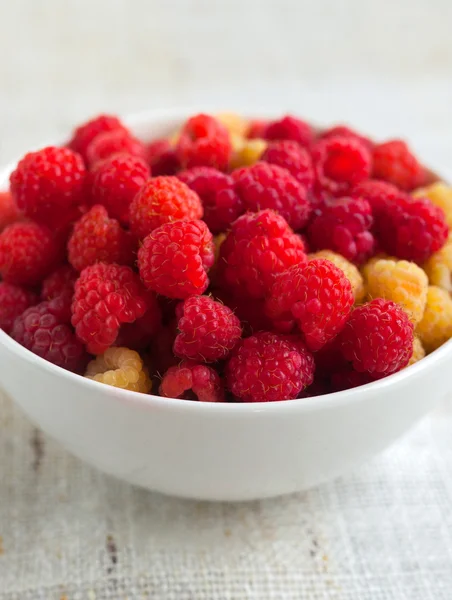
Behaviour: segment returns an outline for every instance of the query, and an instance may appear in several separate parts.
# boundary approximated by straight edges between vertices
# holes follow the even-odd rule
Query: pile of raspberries
[[[378,143],[342,124],[322,131],[290,114],[274,121],[247,120],[235,114],[192,116],[166,138],[140,141],[117,116],[101,115],[77,127],[65,146],[45,148],[25,155],[10,176],[10,189],[0,194],[0,327],[25,348],[60,367],[110,385],[142,393],[202,401],[267,402],[315,396],[367,384],[411,365],[452,337],[452,239],[448,236],[452,220],[452,189],[421,164],[403,140]]]

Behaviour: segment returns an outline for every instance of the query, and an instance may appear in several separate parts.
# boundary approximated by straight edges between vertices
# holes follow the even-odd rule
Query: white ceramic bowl
[[[382,450],[404,433],[452,389],[452,380],[449,371],[452,360],[452,342],[448,342],[425,359],[401,372],[380,381],[351,390],[318,397],[275,403],[238,404],[212,404],[163,398],[119,390],[70,373],[34,355],[0,330],[0,381],[2,386],[34,422],[76,456],[105,472],[136,485],[168,494],[198,499],[240,501],[274,496],[302,490],[335,477],[353,468]],[[193,111],[146,112],[127,121],[138,136],[149,139],[168,133]],[[5,169],[0,178],[0,185],[6,184],[10,169]]]

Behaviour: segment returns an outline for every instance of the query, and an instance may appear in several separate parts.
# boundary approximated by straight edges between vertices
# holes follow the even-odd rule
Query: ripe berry
[[[413,353],[408,364],[408,366],[414,364],[420,360],[425,357],[426,352],[420,339],[417,335],[414,336],[413,349]]]
[[[430,284],[441,288],[449,292],[452,292],[452,235],[450,232],[448,238],[443,247],[432,255],[422,266],[422,267],[427,275]]]
[[[7,227],[0,235],[0,273],[3,279],[8,282],[21,285],[35,285],[50,273],[60,260],[60,250],[48,229],[33,222],[18,222]]]
[[[309,349],[318,350],[341,331],[351,311],[354,301],[351,285],[349,281],[342,270],[328,260],[322,259],[314,259],[303,265],[295,265],[275,278],[266,307],[269,317],[276,320],[286,320],[295,319]]]
[[[119,388],[143,393],[147,393],[151,390],[152,384],[147,371],[138,353],[125,347],[114,347],[106,350],[105,353],[99,356],[88,364],[85,376],[96,381]]]
[[[419,188],[412,193],[413,198],[426,198],[432,202],[436,206],[443,210],[446,217],[446,221],[449,228],[452,228],[452,187],[442,182],[437,182],[423,188]]]
[[[425,309],[422,320],[418,325],[416,331],[426,351],[431,352],[435,350],[452,337],[452,300],[450,294],[441,288],[434,286],[429,286],[427,293],[427,300]]]
[[[249,120],[246,136],[249,139],[264,138],[265,134],[265,131],[267,127],[269,122],[264,120],[258,119],[254,119],[250,121]]]
[[[322,250],[309,255],[308,256],[309,260],[320,258],[328,260],[334,264],[342,270],[351,284],[353,293],[354,295],[355,303],[361,303],[364,298],[366,293],[366,289],[363,278],[358,268],[354,264],[350,262],[341,255],[328,250]]]
[[[206,365],[202,364],[197,364],[191,361],[182,361],[179,365],[170,367],[164,375],[161,382],[159,390],[160,395],[164,397],[174,398],[193,399],[202,402],[220,402],[224,401],[224,389],[218,373],[214,370]]]
[[[369,138],[358,133],[352,129],[345,125],[337,125],[323,131],[319,136],[319,139],[327,139],[332,137],[336,137],[349,138],[355,139],[365,146],[370,150],[373,148],[374,144]]]
[[[238,216],[243,212],[243,205],[241,200],[234,188],[234,181],[232,177],[221,172],[211,167],[195,167],[178,173],[178,178],[197,194],[201,200],[203,206],[204,214],[203,219],[213,234],[225,231]]]
[[[230,159],[232,149],[228,130],[218,120],[211,116],[203,114],[199,114],[188,119],[181,130],[176,149],[179,158],[183,167],[188,168],[196,166],[207,166],[214,167],[220,170],[226,170]]]
[[[272,209],[282,215],[294,230],[301,229],[308,221],[311,212],[311,208],[308,198],[306,188],[299,183],[286,169],[263,162],[259,162],[249,167],[240,168],[231,174],[236,183],[236,190],[243,202],[246,209],[254,212],[264,209]]]
[[[99,161],[119,153],[146,159],[146,148],[143,143],[126,130],[122,129],[114,130],[101,133],[94,138],[87,148],[86,153],[87,162],[91,167]]]
[[[385,214],[390,206],[395,203],[404,202],[406,195],[393,185],[382,181],[374,180],[369,179],[361,182],[354,186],[350,192],[350,196],[357,198],[364,198],[370,205],[374,221],[374,229],[378,229],[380,220],[385,218]]]
[[[138,254],[138,265],[141,278],[147,288],[170,298],[178,298],[183,299],[193,294],[202,294],[208,286],[207,270],[214,264],[214,247],[212,239],[212,235],[203,221],[193,220],[191,221],[177,221],[173,223],[168,223],[156,229],[145,238]]]
[[[406,367],[413,353],[413,326],[404,310],[392,301],[377,298],[368,303],[354,309],[340,336],[341,351],[345,359],[351,362],[356,371],[369,373],[374,376],[387,376]]]
[[[376,145],[373,150],[373,177],[377,179],[381,179],[393,184],[403,190],[409,191],[423,184],[425,177],[425,171],[423,167],[412,153],[405,142],[401,140],[393,140]]]
[[[142,158],[124,154],[118,154],[101,161],[94,171],[92,176],[91,199],[92,204],[100,204],[106,207],[109,215],[118,220],[123,224],[127,225],[129,221],[129,208],[133,199],[151,175],[146,162]]]
[[[24,312],[29,307],[37,303],[38,299],[35,293],[19,286],[5,282],[0,282],[0,329],[9,334],[16,318]]]
[[[147,147],[147,155],[153,176],[174,175],[181,169],[181,165],[179,159],[175,150],[168,139],[162,138],[149,143]]]
[[[6,227],[11,224],[15,222],[19,221],[23,218],[21,213],[18,208],[15,200],[10,192],[0,192],[0,232]]]
[[[287,115],[280,119],[269,122],[265,128],[262,137],[269,140],[289,140],[297,142],[301,146],[308,147],[312,144],[314,137],[314,132],[311,126],[307,123],[291,115]]]
[[[296,398],[301,391],[312,383],[314,375],[314,360],[312,356],[300,341],[293,341],[290,337],[267,332],[260,332],[241,341],[238,347],[229,360],[226,367],[226,378],[228,387],[235,396],[244,402],[262,402],[286,400]]]
[[[73,293],[75,281],[78,279],[78,273],[71,265],[63,265],[55,270],[43,280],[41,290],[41,300],[51,300],[65,293]]]
[[[86,152],[89,145],[99,134],[111,131],[118,130],[127,131],[125,127],[117,117],[112,115],[99,115],[76,128],[71,139],[68,143],[68,147],[74,151],[82,155],[85,161],[87,160]]]
[[[144,185],[132,201],[129,208],[129,217],[131,231],[138,239],[142,239],[154,230],[164,224],[182,220],[186,221],[203,218],[203,208],[199,196],[184,183],[175,177],[161,177],[151,178]]]
[[[213,362],[226,358],[236,345],[240,338],[242,333],[239,319],[234,314],[231,309],[207,296],[191,296],[178,306],[177,312],[179,332],[174,343],[174,352],[177,356],[194,360],[198,362]]]
[[[287,169],[292,176],[300,183],[304,186],[309,189],[313,186],[314,180],[314,174],[311,157],[307,150],[299,145],[297,142],[286,140],[288,141],[278,141],[270,143],[259,160]]]
[[[161,326],[162,316],[160,306],[155,295],[151,292],[147,290],[146,297],[146,311],[143,316],[132,323],[127,323],[121,326],[115,343],[118,346],[123,346],[135,350],[142,350],[148,347],[157,334]]]
[[[120,327],[123,323],[132,323],[142,316],[146,310],[146,293],[138,277],[129,267],[112,264],[97,263],[84,269],[75,285],[75,292],[72,305],[72,323],[79,339],[85,342],[88,351],[93,354],[100,354],[115,343]]]
[[[87,267],[99,262],[125,264],[132,265],[134,258],[134,241],[131,235],[122,228],[116,219],[110,219],[104,206],[95,205],[75,224],[72,234],[68,242],[68,259],[70,263],[76,270],[81,271]]]

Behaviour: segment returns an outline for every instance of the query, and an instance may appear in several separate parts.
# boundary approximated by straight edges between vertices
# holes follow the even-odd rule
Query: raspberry
[[[213,234],[226,230],[237,217],[243,212],[241,200],[235,191],[234,186],[234,181],[230,175],[227,175],[211,167],[196,167],[179,173],[177,177],[199,196],[202,202],[204,213],[204,220]]]
[[[145,238],[138,254],[138,264],[141,278],[147,288],[151,289],[160,294],[173,298],[183,299],[193,294],[203,294],[209,283],[206,271],[214,264],[214,247],[212,239],[212,235],[203,221],[193,220],[191,221],[179,221],[162,225]]]
[[[417,335],[414,336],[413,349],[413,353],[409,361],[408,366],[410,366],[425,357],[425,350],[420,339]]]
[[[99,356],[88,364],[85,376],[96,381],[119,388],[142,393],[149,393],[152,387],[152,383],[140,357],[138,353],[125,347],[114,347],[106,350],[105,353]]]
[[[246,209],[254,212],[263,209],[271,209],[280,213],[294,230],[301,229],[307,222],[310,216],[311,208],[307,195],[306,188],[299,183],[286,169],[263,162],[259,162],[254,165],[236,170],[231,174],[236,183],[236,190],[243,202]]]
[[[11,283],[27,285],[34,285],[38,283],[49,274],[59,261],[60,257],[60,251],[50,232],[47,228],[32,222],[18,222],[7,227],[0,235],[0,274],[4,280]]]
[[[37,303],[37,296],[33,292],[19,286],[4,282],[0,282],[0,329],[9,334],[16,318],[31,306]]]
[[[10,176],[11,191],[19,209],[28,217],[52,228],[69,221],[77,208],[84,199],[86,175],[86,170],[81,156],[67,148],[47,147],[36,152],[27,153]]]
[[[233,134],[241,136],[245,136],[247,132],[248,128],[248,124],[247,120],[240,115],[236,113],[229,112],[220,113],[214,116],[228,131],[231,135]]]
[[[380,179],[389,182],[403,190],[409,191],[423,184],[425,176],[425,171],[423,167],[412,153],[405,142],[401,140],[393,140],[376,145],[373,150],[373,178]]]
[[[446,217],[446,221],[449,228],[452,228],[452,187],[449,186],[442,182],[437,182],[425,188],[420,188],[415,190],[412,195],[416,198],[427,198],[436,206],[443,210]]]
[[[78,338],[86,343],[88,351],[93,354],[101,354],[115,343],[121,323],[131,323],[142,317],[146,310],[146,293],[138,277],[129,267],[112,264],[97,263],[84,269],[75,285],[75,292],[72,307],[72,324],[75,328]]]
[[[121,228],[117,220],[108,218],[108,214],[104,206],[95,205],[75,224],[72,234],[68,242],[68,259],[70,263],[76,270],[81,271],[87,267],[98,262],[125,264],[132,265],[134,257],[134,242],[132,236]]]
[[[227,363],[226,370],[227,385],[233,394],[242,401],[249,402],[259,402],[278,401],[296,398],[300,392],[313,382],[314,372],[314,359],[300,341],[294,342],[288,337],[266,332],[260,332],[242,341]]]
[[[308,260],[317,259],[327,259],[342,270],[350,282],[354,297],[355,303],[361,303],[366,294],[366,286],[365,288],[363,277],[356,266],[341,255],[328,250],[321,250],[308,256]]]
[[[32,352],[54,364],[72,371],[79,372],[84,368],[87,358],[83,344],[77,339],[72,329],[65,319],[61,319],[60,308],[57,299],[47,302],[43,302],[29,308],[15,320],[11,333],[12,337],[23,346]]]
[[[55,270],[42,281],[41,296],[42,300],[51,300],[65,293],[73,293],[75,281],[77,280],[78,274],[72,266],[68,265],[63,265]]]
[[[450,232],[445,245],[440,250],[436,252],[423,264],[423,268],[428,277],[430,284],[441,288],[449,292],[452,292],[452,235]]]
[[[332,391],[335,392],[355,388],[372,382],[373,380],[368,373],[359,372],[347,367],[346,369],[332,373],[331,378]]]
[[[262,138],[263,137],[268,140],[289,140],[297,142],[300,146],[308,147],[312,144],[314,137],[314,132],[311,126],[307,123],[291,115],[287,115],[280,119],[269,122],[265,128]]]
[[[339,253],[349,260],[361,263],[374,252],[375,241],[373,235],[369,230],[372,224],[372,214],[370,205],[365,199],[344,197],[327,201],[317,207],[307,231],[309,245],[314,249],[329,249]]]
[[[233,313],[230,308],[206,296],[194,296],[186,299],[177,309],[178,323],[179,332],[174,343],[174,352],[177,356],[194,360],[198,362],[213,362],[226,358],[236,345],[240,338],[242,333],[239,319]]]
[[[148,144],[147,151],[148,160],[152,171],[153,176],[174,175],[179,171],[181,167],[179,159],[175,150],[167,138],[161,138],[163,139],[158,139]]]
[[[74,130],[72,139],[68,143],[69,148],[82,155],[82,157],[86,160],[87,156],[86,155],[87,149],[91,142],[100,134],[111,131],[118,130],[127,131],[125,127],[116,116],[108,115],[100,115],[84,123]]]
[[[9,192],[0,192],[0,232],[6,227],[11,224],[20,220],[21,220],[22,216],[11,193]]]
[[[333,137],[319,140],[312,149],[312,157],[316,182],[318,189],[336,196],[346,195],[353,186],[369,178],[371,171],[371,155],[366,146],[356,139],[349,137]]]
[[[303,148],[296,142],[288,140],[270,143],[262,155],[261,160],[278,166],[287,169],[294,178],[307,188],[312,188],[314,181],[314,173],[311,158],[307,150]]]
[[[246,137],[250,139],[260,138],[264,138],[266,129],[269,123],[268,121],[256,119],[249,121],[248,126],[246,133]]]
[[[235,169],[240,167],[249,166],[259,161],[268,144],[265,140],[259,139],[248,139],[241,137],[231,136],[231,141],[233,149],[232,155],[230,161],[230,169]]]
[[[127,225],[129,221],[129,206],[135,196],[150,176],[150,171],[145,161],[141,158],[125,154],[117,154],[102,161],[93,173],[91,192],[91,200],[93,204],[100,204],[106,207],[110,216]]]
[[[403,308],[415,326],[422,318],[425,309],[427,297],[428,279],[424,271],[414,263],[402,260],[403,261],[385,260],[377,260],[368,271],[367,276],[368,294],[370,298],[381,298],[392,301],[398,304]]]
[[[245,332],[249,334],[264,330],[271,331],[275,329],[275,325],[269,317],[264,313],[264,300],[254,298],[250,302],[250,297],[246,295],[235,295],[223,288],[214,290],[214,295],[223,303],[231,309],[238,318],[242,324]],[[288,327],[283,332],[291,331],[293,324],[293,320]]]
[[[354,186],[350,192],[350,195],[355,198],[363,198],[368,201],[371,207],[374,220],[374,229],[377,229],[381,219],[384,219],[386,213],[391,205],[400,201],[404,201],[407,196],[391,184],[382,181],[372,180],[366,180]]]
[[[99,161],[107,158],[119,153],[146,159],[147,155],[146,148],[143,143],[126,130],[122,129],[114,130],[101,133],[94,138],[87,148],[86,153],[87,162],[91,167]]]
[[[129,209],[130,229],[138,239],[142,239],[154,230],[164,224],[181,220],[185,221],[202,218],[203,210],[200,197],[184,183],[175,177],[165,177],[161,176],[148,180],[135,197],[132,202]]]
[[[271,210],[264,210],[256,213],[247,213],[236,220],[221,247],[217,273],[222,286],[228,289],[237,296],[248,296],[252,298],[263,298],[269,290],[277,274],[283,272],[291,266],[305,262],[306,257],[302,240],[291,229],[283,217]]]
[[[338,334],[344,325],[351,311],[354,301],[352,289],[350,282],[342,270],[328,260],[322,259],[314,259],[303,265],[295,265],[283,273],[277,276],[272,287],[271,293],[266,305],[266,310],[269,317],[278,320],[287,320],[294,318],[305,339],[308,348],[314,351],[319,349]]]
[[[404,310],[392,301],[377,298],[368,303],[354,309],[340,336],[341,351],[344,357],[351,362],[356,371],[369,373],[375,376],[386,376],[402,369],[408,364],[413,352],[413,326]]]
[[[426,351],[430,352],[438,348],[452,337],[452,300],[449,293],[439,287],[433,286],[429,286],[427,294],[427,302],[423,317],[417,328],[416,332],[420,339]]]
[[[337,125],[323,131],[318,138],[323,139],[328,139],[332,137],[336,137],[349,138],[355,139],[365,146],[370,150],[373,148],[374,144],[369,138],[362,135],[356,132],[352,129],[347,126],[343,125]]]
[[[175,320],[168,325],[160,328],[153,337],[149,355],[150,363],[153,369],[153,373],[160,378],[170,367],[177,365],[181,361],[173,353],[173,347],[175,338],[177,334],[177,326]]]
[[[228,130],[218,120],[211,116],[203,114],[199,114],[188,119],[182,128],[176,149],[177,153],[184,168],[188,168],[196,166],[209,166],[214,167],[220,170],[226,170],[228,165],[232,150]]]
[[[151,342],[157,333],[161,325],[162,316],[160,307],[156,298],[152,292],[147,292],[146,297],[146,311],[144,315],[132,323],[127,323],[121,326],[115,345],[122,346],[136,350],[142,350],[149,346]]]
[[[216,371],[204,364],[197,364],[191,361],[183,361],[180,365],[170,367],[163,376],[159,390],[161,396],[173,398],[194,399],[203,402],[220,402],[224,401],[224,391],[222,383],[219,376]]]

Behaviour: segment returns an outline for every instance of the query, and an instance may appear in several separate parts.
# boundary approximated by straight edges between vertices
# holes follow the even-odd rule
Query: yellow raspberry
[[[427,294],[427,302],[423,318],[417,327],[416,332],[420,339],[426,351],[430,352],[436,349],[452,337],[452,300],[448,292],[436,286],[429,286]]]
[[[366,293],[363,278],[356,266],[339,254],[329,250],[322,250],[309,255],[310,260],[317,258],[323,258],[328,260],[341,269],[349,280],[351,284],[355,300],[355,303],[360,303],[364,298]]]
[[[119,347],[108,348],[105,353],[97,357],[88,364],[85,377],[116,387],[138,392],[147,393],[151,390],[152,383],[149,377],[147,369],[143,365],[143,361],[138,353],[127,348]]]
[[[406,312],[414,324],[420,323],[424,313],[427,297],[428,279],[424,271],[416,263],[400,260],[381,259],[374,262],[367,270],[367,290],[369,298],[383,298],[398,303]]]
[[[399,260],[395,257],[390,256],[382,252],[377,254],[371,258],[365,263],[360,267],[360,271],[363,277],[365,282],[367,281],[369,273],[371,272],[376,262],[382,259],[392,260],[396,261]]]
[[[229,168],[233,169],[246,166],[249,166],[255,163],[259,160],[267,146],[267,141],[260,139],[247,139],[239,135],[231,134],[231,141],[233,150]]]
[[[413,345],[413,353],[408,365],[409,366],[417,362],[423,358],[424,358],[425,354],[425,350],[423,346],[421,341],[418,336],[414,336]]]
[[[226,127],[230,134],[235,134],[243,137],[245,136],[249,126],[248,121],[238,114],[234,113],[225,112],[215,115],[216,119],[219,121]]]
[[[421,197],[430,199],[431,202],[443,210],[446,216],[446,220],[449,228],[452,228],[452,187],[442,182],[436,182],[424,188],[420,188],[414,191],[412,195],[415,197]]]
[[[440,250],[433,254],[423,266],[424,269],[429,279],[430,284],[440,287],[452,293],[452,233],[450,233],[447,242]]]

